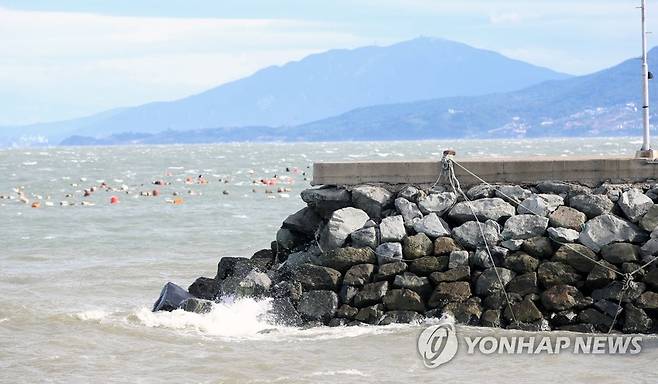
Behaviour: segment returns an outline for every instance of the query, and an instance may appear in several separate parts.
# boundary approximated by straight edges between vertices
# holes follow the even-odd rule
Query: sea
[[[435,369],[426,368],[417,349],[417,338],[429,324],[299,329],[273,326],[265,318],[270,302],[247,299],[218,303],[209,314],[150,311],[164,284],[170,281],[186,287],[200,276],[215,277],[218,260],[226,256],[249,256],[259,249],[268,248],[284,218],[304,206],[298,192],[310,186],[313,162],[336,160],[378,160],[439,159],[444,148],[455,148],[458,159],[511,157],[591,155],[632,156],[640,143],[637,138],[478,140],[320,143],[239,143],[196,145],[25,148],[0,150],[0,383],[392,383],[532,383],[541,382],[596,383],[658,383],[658,342],[654,336],[643,336],[641,353],[631,355],[550,353],[517,355],[469,353],[462,346],[453,360]],[[459,326],[455,327],[459,336],[504,336],[520,332]]]

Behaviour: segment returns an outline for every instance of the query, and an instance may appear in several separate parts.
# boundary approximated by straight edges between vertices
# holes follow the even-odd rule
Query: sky
[[[571,74],[585,74],[609,67],[640,54],[639,0],[335,0],[329,1],[293,0],[0,0],[0,126],[70,119],[120,107],[137,105],[153,101],[178,99],[251,74],[261,68],[300,59],[309,54],[336,48],[353,48],[366,45],[387,45],[421,36],[441,37],[496,51],[510,57]],[[658,1],[649,0],[648,28],[658,28]],[[658,36],[649,35],[650,46],[658,44]]]

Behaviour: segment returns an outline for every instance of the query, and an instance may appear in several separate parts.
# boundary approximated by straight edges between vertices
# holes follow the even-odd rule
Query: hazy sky
[[[640,55],[639,0],[452,0],[236,0],[0,0],[0,125],[17,124],[77,117],[116,107],[135,105],[150,101],[176,99],[249,74],[260,68],[302,58],[308,54],[334,48],[348,48],[371,44],[384,45],[421,36],[442,37],[501,52],[508,56],[572,74],[583,74],[611,66],[630,57]],[[658,1],[649,9],[649,29],[658,27]],[[649,36],[658,44],[658,34]]]

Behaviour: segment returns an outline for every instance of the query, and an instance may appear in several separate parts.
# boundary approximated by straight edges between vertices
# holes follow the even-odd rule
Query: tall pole
[[[646,21],[646,0],[642,0],[641,3],[642,37],[642,73],[643,95],[643,131],[644,129],[642,151],[649,151],[651,146],[650,141],[650,132],[649,109],[649,75],[647,59],[647,44]]]

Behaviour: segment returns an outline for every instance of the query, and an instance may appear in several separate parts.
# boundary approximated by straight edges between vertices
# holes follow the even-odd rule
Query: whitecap
[[[73,316],[78,319],[84,321],[96,321],[101,320],[108,316],[109,314],[108,312],[101,310],[90,310],[86,311],[80,312],[74,314]]]

